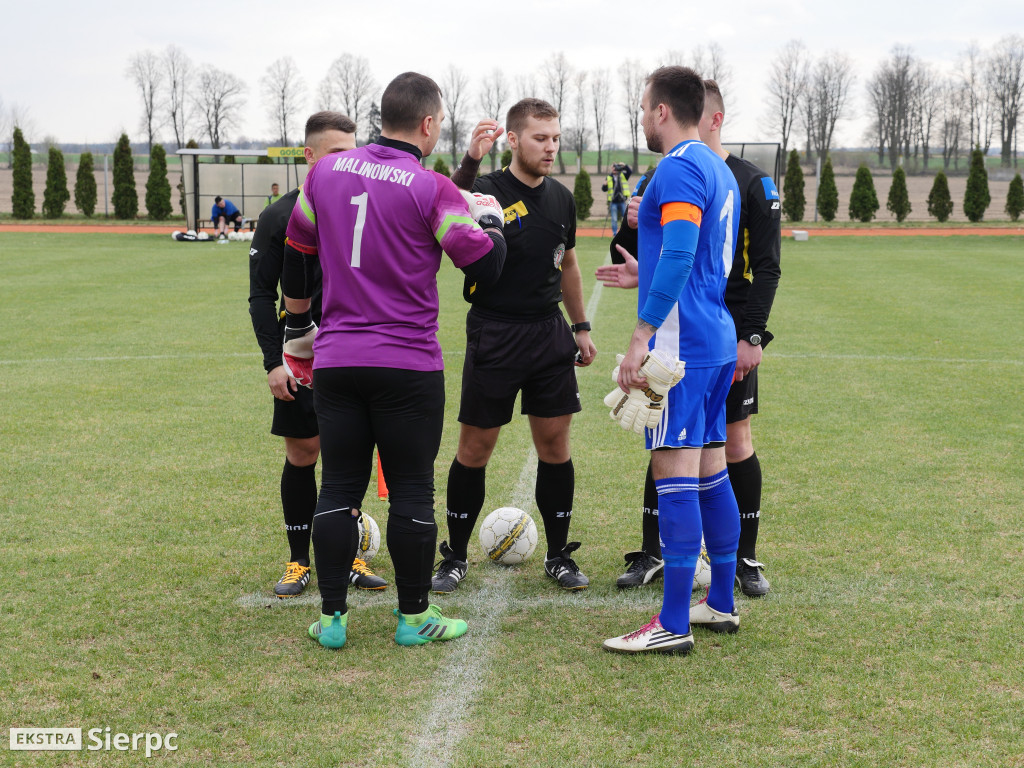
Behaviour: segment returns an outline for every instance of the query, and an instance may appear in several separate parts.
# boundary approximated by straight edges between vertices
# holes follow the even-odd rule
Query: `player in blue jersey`
[[[648,77],[641,104],[647,147],[665,156],[646,190],[638,212],[639,248],[638,322],[618,370],[619,395],[612,412],[629,429],[644,430],[658,492],[664,573],[664,597],[661,612],[640,629],[605,641],[605,649],[626,653],[688,653],[694,646],[691,623],[719,632],[735,632],[740,622],[732,599],[740,518],[725,466],[725,403],[736,364],[735,326],[722,298],[731,265],[739,215],[739,191],[734,178],[721,158],[699,140],[698,126],[704,109],[705,87],[700,75],[686,67],[661,67]],[[711,564],[712,578],[708,598],[690,609],[692,583],[703,532]]]
[[[763,348],[774,338],[766,327],[781,275],[780,256],[780,195],[770,176],[750,162],[724,150],[721,131],[725,118],[724,99],[715,80],[705,80],[706,96],[704,113],[698,129],[702,140],[724,160],[738,183],[742,202],[733,265],[728,278],[724,299],[736,325],[737,367],[726,405],[727,442],[725,448],[730,481],[740,510],[740,536],[737,554],[736,585],[748,597],[758,597],[768,593],[770,584],[760,571],[765,566],[757,560],[755,551],[761,514],[762,469],[753,447],[750,416],[759,412],[758,373]],[[659,542],[657,492],[649,467],[644,490],[641,550],[626,554],[627,570],[616,582],[620,588],[644,586],[660,576],[664,566]],[[636,252],[636,208],[650,178],[646,176],[640,181],[627,217],[628,223],[612,241],[613,264],[599,266],[595,274],[606,286],[637,287],[637,262],[627,255]],[[625,258],[617,249],[620,244],[628,253]]]

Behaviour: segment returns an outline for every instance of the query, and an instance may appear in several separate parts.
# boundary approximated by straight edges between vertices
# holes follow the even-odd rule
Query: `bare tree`
[[[189,86],[193,70],[192,62],[180,48],[172,44],[166,48],[163,58],[163,71],[165,82],[166,107],[168,119],[172,126],[177,148],[184,147],[187,140],[187,131],[191,119],[189,94]]]
[[[548,100],[561,115],[569,100],[569,93],[573,74],[573,70],[564,53],[560,51],[546,60],[542,66],[542,75]],[[560,173],[564,175],[566,171],[560,145],[557,155]]]
[[[608,111],[611,93],[610,77],[608,71],[600,68],[591,74],[590,83],[591,104],[594,120],[594,129],[598,155],[597,160],[597,173],[601,174],[602,162],[602,153],[608,119]]]
[[[855,78],[852,61],[844,54],[833,52],[825,55],[818,61],[811,75],[810,84],[805,102],[805,126],[808,130],[809,138],[809,160],[811,145],[820,157],[825,157],[829,151],[837,122],[847,116],[849,94]]]
[[[202,117],[207,135],[213,148],[219,148],[227,130],[233,127],[237,128],[239,113],[244,104],[243,96],[248,87],[241,79],[234,75],[211,66],[207,66],[200,72],[198,91],[195,98],[196,106]]]
[[[503,71],[496,66],[483,81],[478,97],[479,107],[482,113],[487,117],[503,123],[505,115],[502,113],[509,102],[509,88]],[[489,152],[492,173],[497,168],[498,148],[498,141],[494,141]]]
[[[321,80],[317,88],[317,110],[333,111],[335,106],[335,96],[333,87],[329,75]]]
[[[13,131],[20,128],[25,137],[36,133],[36,128],[28,107],[17,103],[11,103],[5,112],[2,107],[2,102],[0,102],[0,140],[7,144],[8,156],[8,168],[13,168]]]
[[[283,57],[270,64],[261,80],[261,86],[267,111],[282,146],[289,146],[289,128],[303,107],[305,100],[306,85],[292,57]]]
[[[369,61],[365,58],[346,53],[339,57],[331,64],[326,78],[333,92],[330,102],[338,104],[338,108],[359,125],[364,123],[378,86],[370,70]]]
[[[985,74],[986,66],[986,57],[976,42],[972,42],[958,57],[958,72],[967,100],[969,145],[972,149],[979,146],[986,155],[991,145],[992,133],[992,99],[987,86]]]
[[[637,168],[639,164],[640,105],[646,83],[646,76],[642,65],[637,59],[627,59],[619,65],[619,75],[623,90],[624,102],[629,126],[633,158],[633,168]]]
[[[794,127],[800,104],[808,85],[809,56],[801,40],[791,40],[783,49],[781,53],[773,58],[767,87],[769,110],[766,124],[781,137],[783,157],[787,154],[789,140]]]
[[[514,94],[513,103],[529,97],[538,97],[539,92],[535,75],[531,73],[532,74],[518,75],[514,78]]]
[[[958,167],[959,153],[965,119],[966,107],[966,94],[960,82],[955,79],[947,79],[942,86],[941,97],[942,110],[941,125],[943,158],[944,168],[948,169],[952,160],[955,171]]]
[[[148,147],[151,152],[157,132],[163,123],[160,113],[163,107],[160,97],[164,75],[164,69],[158,56],[150,50],[134,54],[129,60],[126,75],[136,85],[143,104],[143,113],[142,126],[147,136]]]
[[[879,165],[883,164],[885,157],[885,149],[887,145],[889,109],[889,103],[886,90],[886,80],[884,72],[880,69],[873,74],[866,84],[866,92],[872,121],[866,133],[869,140],[877,147],[878,161]]]
[[[567,127],[565,131],[570,149],[575,152],[577,160],[577,174],[582,168],[582,156],[587,144],[590,132],[587,122],[588,107],[586,93],[587,72],[579,71],[573,74],[571,84],[569,118]]]
[[[942,84],[932,67],[924,62],[919,62],[915,75],[911,103],[912,122],[915,138],[915,159],[917,154],[916,145],[921,145],[923,166],[927,171],[929,165],[931,141],[942,107]]]
[[[694,49],[693,62],[690,66],[706,79],[712,79],[716,81],[724,94],[730,94],[732,82],[732,69],[726,62],[724,51],[716,41],[705,44],[699,45]],[[731,112],[734,117],[737,111],[732,108]]]
[[[468,91],[469,81],[467,75],[458,67],[454,65],[449,65],[440,83],[445,105],[447,131],[450,141],[452,164],[453,170],[459,163],[461,158],[458,154],[459,144],[465,131],[463,110],[469,97]]]
[[[868,91],[881,128],[880,147],[884,144],[888,151],[890,166],[893,170],[898,166],[901,153],[908,155],[911,137],[911,104],[916,87],[915,80],[918,69],[918,63],[911,50],[902,46],[895,46],[886,60],[881,63],[868,84]]]
[[[1024,97],[1024,38],[1018,35],[1010,35],[1001,39],[988,59],[985,76],[995,112],[999,122],[1001,165],[1008,168],[1015,164],[1014,151],[1014,139]]]

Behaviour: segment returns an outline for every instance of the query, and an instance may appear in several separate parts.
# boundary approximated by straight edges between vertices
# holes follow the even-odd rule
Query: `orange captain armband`
[[[698,207],[690,203],[680,202],[674,202],[661,205],[661,225],[664,226],[669,223],[675,221],[689,221],[699,227],[702,219],[702,212]]]
[[[300,244],[286,237],[285,244],[291,247],[295,250],[308,255],[317,255],[317,250],[316,246],[308,246]]]

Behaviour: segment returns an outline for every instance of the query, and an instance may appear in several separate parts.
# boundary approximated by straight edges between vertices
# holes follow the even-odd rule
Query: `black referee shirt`
[[[495,196],[504,211],[504,235],[507,246],[506,260],[499,280],[495,285],[483,288],[467,278],[464,285],[464,297],[479,314],[505,319],[528,321],[548,316],[557,311],[561,297],[561,266],[565,251],[575,247],[576,211],[574,198],[567,187],[547,177],[536,189],[525,185],[506,168],[475,179],[474,192]]]
[[[733,264],[725,290],[725,301],[736,325],[738,340],[756,332],[765,335],[766,326],[781,274],[780,259],[781,229],[781,201],[771,177],[748,160],[729,153],[726,163],[736,179],[741,195],[739,229]],[[764,343],[772,337],[768,334]]]

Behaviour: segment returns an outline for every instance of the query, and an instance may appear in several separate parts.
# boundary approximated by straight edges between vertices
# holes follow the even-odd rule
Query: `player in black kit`
[[[734,383],[728,395],[726,457],[730,480],[740,511],[741,527],[737,558],[736,584],[746,596],[761,596],[770,591],[755,551],[760,515],[762,477],[760,464],[752,445],[750,416],[758,412],[757,368],[761,361],[762,349],[774,336],[765,329],[780,277],[781,210],[778,191],[770,176],[750,162],[723,150],[720,131],[724,120],[724,102],[716,81],[705,80],[706,96],[704,113],[699,126],[700,139],[725,159],[741,190],[739,233],[724,298],[736,326],[738,358]],[[657,494],[649,467],[645,485],[641,550],[626,554],[627,570],[616,582],[622,588],[641,586],[660,576],[663,566],[659,541]],[[631,254],[636,253],[636,208],[650,178],[641,178],[626,217],[629,224],[620,228],[611,246],[614,264],[598,268],[596,276],[608,286],[636,287],[636,261],[623,256],[617,246]]]
[[[278,598],[290,598],[301,594],[310,580],[309,551],[312,521],[317,501],[315,469],[320,450],[319,432],[311,390],[300,386],[287,373],[282,363],[283,332],[285,312],[279,290],[283,264],[286,227],[300,191],[296,187],[261,212],[250,252],[250,313],[256,337],[262,351],[269,389],[274,397],[274,412],[271,433],[284,438],[286,454],[280,489],[290,554],[284,573],[273,589]],[[310,168],[325,155],[355,148],[355,123],[343,113],[323,111],[311,115],[305,126],[305,157]],[[357,559],[350,574],[350,582],[362,589],[384,589],[388,583],[371,572],[364,561]],[[317,262],[307,277],[313,292],[313,320],[320,322],[322,276]]]
[[[572,414],[581,411],[574,365],[590,365],[596,353],[585,316],[581,277],[575,251],[576,210],[572,193],[549,177],[560,137],[558,111],[540,99],[523,99],[509,110],[506,122],[513,159],[509,167],[476,179],[478,164],[504,129],[493,120],[482,120],[475,129],[468,152],[452,179],[461,188],[495,196],[504,211],[504,233],[509,251],[498,283],[484,290],[467,279],[463,295],[472,306],[467,317],[467,344],[459,419],[461,423],[458,452],[450,468],[447,491],[447,522],[450,542],[440,544],[441,560],[432,582],[433,592],[452,593],[467,573],[469,540],[485,498],[485,471],[502,426],[511,421],[517,393],[522,390],[522,413],[527,414],[538,457],[536,500],[547,538],[545,572],[567,590],[585,589],[590,582],[570,556],[580,544],[567,542],[575,489],[569,437]],[[558,304],[563,300],[572,326],[566,323]]]

